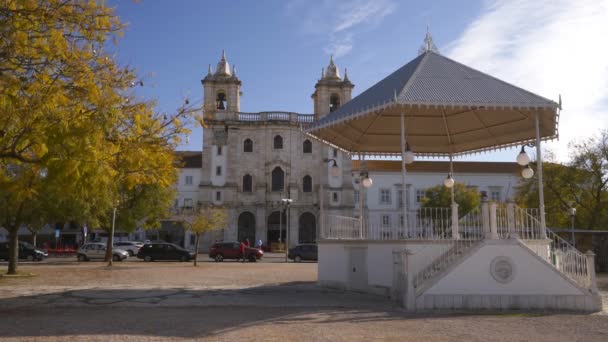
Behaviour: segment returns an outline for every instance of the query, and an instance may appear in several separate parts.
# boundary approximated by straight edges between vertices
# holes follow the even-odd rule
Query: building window
[[[354,190],[354,201],[356,205],[358,205],[360,198],[359,199],[360,195],[360,194],[359,190]]]
[[[379,204],[386,205],[390,205],[391,203],[391,193],[390,189],[380,189],[380,199]]]
[[[338,149],[334,148],[333,149],[333,158],[337,158],[338,156]]]
[[[242,191],[245,192],[252,192],[252,176],[248,174],[247,174],[243,176],[242,185]]]
[[[501,192],[502,192],[500,187],[490,187],[490,197],[492,201],[499,202],[502,200]]]
[[[193,176],[189,175],[191,176],[185,176],[185,185],[192,185],[193,183]]]
[[[221,176],[222,174],[222,167],[220,166],[216,166],[216,176]]]
[[[271,191],[283,191],[284,187],[284,171],[279,167],[275,167],[272,172],[271,176],[272,180],[271,181]]]
[[[309,140],[305,140],[303,143],[303,153],[312,153],[312,142]]]
[[[398,202],[399,209],[403,207],[403,191],[404,190],[401,189],[397,190]],[[409,209],[410,206],[409,191],[409,185],[408,188],[406,191],[406,203]]]
[[[381,219],[382,221],[382,226],[385,227],[389,227],[390,225],[390,216],[388,215],[382,215]]]
[[[216,102],[216,109],[223,110],[225,110],[227,107],[227,103],[226,94],[222,91],[221,91],[217,93]]]
[[[421,203],[426,196],[426,190],[424,189],[417,189],[416,192],[416,203]]]
[[[218,156],[222,155],[222,147],[223,146],[219,145],[217,147],[217,154]]]
[[[332,200],[335,204],[336,203],[339,201],[338,193],[336,192],[332,192]]]
[[[221,191],[216,191],[215,197],[216,201],[221,201],[222,197],[221,195]]]
[[[305,176],[304,176],[302,181],[303,187],[303,192],[308,193],[308,192],[312,192],[312,180],[311,176],[307,175]]]
[[[283,139],[280,135],[276,135],[274,138],[273,144],[273,148],[276,149],[283,149]]]
[[[403,220],[404,216],[402,215],[400,215],[400,226],[403,227],[404,225],[404,218]]]
[[[338,94],[332,94],[330,97],[330,112],[332,112],[334,111],[340,107],[340,98]]]
[[[243,144],[243,151],[246,152],[253,152],[253,141],[250,139],[246,139]]]
[[[191,208],[193,207],[192,203],[192,199],[188,198],[184,199],[184,208]]]

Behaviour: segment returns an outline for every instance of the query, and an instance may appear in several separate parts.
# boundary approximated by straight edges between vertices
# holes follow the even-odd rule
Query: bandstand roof
[[[535,114],[539,115],[541,140],[557,138],[558,109],[560,105],[555,102],[471,68],[446,57],[432,50],[426,50],[420,55],[345,104],[340,108],[312,124],[306,131],[323,140],[347,151],[368,154],[399,154],[401,133],[400,116],[404,112],[407,141],[413,151],[420,155],[439,156],[458,155],[513,146],[535,140]]]

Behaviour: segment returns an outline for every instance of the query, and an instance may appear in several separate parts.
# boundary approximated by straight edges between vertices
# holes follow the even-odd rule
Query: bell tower
[[[214,74],[210,65],[206,76],[201,82],[203,86],[204,96],[204,109],[205,113],[213,113],[217,111],[221,111],[236,112],[240,111],[240,106],[241,82],[238,78],[236,72],[236,66],[231,70],[224,51],[222,51],[222,55]]]
[[[327,70],[323,69],[322,68],[321,77],[315,86],[315,91],[311,97],[314,103],[314,109],[315,119],[317,120],[338,108],[345,103],[351,100],[352,96],[352,90],[355,86],[349,80],[347,71],[345,68],[344,78],[341,78],[339,71],[333,60],[333,56],[332,54]]]

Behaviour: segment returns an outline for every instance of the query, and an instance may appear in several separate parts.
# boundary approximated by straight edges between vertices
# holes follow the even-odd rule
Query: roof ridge
[[[413,81],[416,77],[419,72],[419,71],[424,64],[426,64],[426,60],[428,59],[428,55],[433,51],[427,50],[429,51],[425,51],[422,58],[403,87],[399,93],[397,97],[397,101],[396,101],[398,104],[398,100],[401,95],[406,93],[412,85]]]
[[[431,51],[426,52],[428,53],[432,53],[438,56],[443,58],[448,61],[457,65],[460,67],[464,67],[464,69],[468,71],[470,70],[474,71],[501,83],[515,88],[528,94],[535,96],[551,103],[557,108],[558,104],[554,101],[545,97],[532,92],[513,84],[500,79],[480,70],[470,67],[464,64],[453,59],[438,53]]]

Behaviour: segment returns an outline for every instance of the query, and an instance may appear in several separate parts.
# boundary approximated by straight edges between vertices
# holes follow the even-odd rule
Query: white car
[[[106,244],[102,243],[87,243],[78,250],[77,255],[78,261],[88,261],[92,259],[104,259],[106,252]],[[113,251],[113,261],[122,261],[128,258],[129,254],[127,251],[121,249],[113,248],[112,253]]]
[[[112,245],[116,248],[124,250],[128,252],[130,256],[134,256],[138,254],[140,248],[143,247],[143,243],[139,242],[131,241],[119,241],[121,242],[116,242]]]

